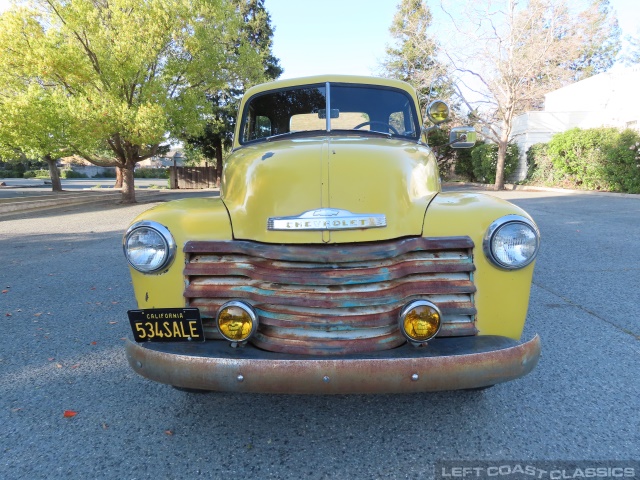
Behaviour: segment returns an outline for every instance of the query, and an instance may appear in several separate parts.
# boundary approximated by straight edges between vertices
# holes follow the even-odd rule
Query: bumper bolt
[[[243,382],[244,380],[244,376],[240,374],[237,377],[237,381],[239,382]]]
[[[323,378],[323,382],[328,383],[330,380],[329,376],[324,376]]]
[[[411,376],[411,380],[414,381],[418,381],[419,377],[420,376],[416,373],[415,373]]]

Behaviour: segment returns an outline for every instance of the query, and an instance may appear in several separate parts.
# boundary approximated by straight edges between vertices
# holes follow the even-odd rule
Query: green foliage
[[[495,183],[496,177],[496,172],[498,156],[498,146],[493,143],[489,143],[476,146],[471,151],[473,174],[475,180],[485,183]],[[515,171],[518,165],[519,157],[519,147],[515,144],[508,144],[504,170],[504,177],[506,178]]]
[[[640,193],[640,134],[632,130],[619,131],[613,128],[602,128],[583,130],[577,128],[555,135],[548,144],[538,144],[531,147],[527,153],[529,168],[527,180],[532,183],[569,188],[583,188],[593,190],[617,191],[631,193]]]
[[[485,143],[481,141],[471,148],[459,149],[455,150],[455,161],[454,170],[455,174],[469,181],[474,181],[475,177],[473,167],[472,151]]]
[[[169,169],[157,168],[139,168],[135,170],[134,175],[135,178],[160,178],[164,179],[169,178]]]
[[[235,82],[230,82],[222,88],[210,91],[207,96],[210,103],[211,113],[201,134],[186,136],[185,141],[186,165],[201,165],[206,161],[215,162],[218,178],[221,174],[223,161],[225,151],[231,148],[237,113],[240,100],[246,89],[253,85],[264,81],[273,80],[280,76],[283,71],[279,64],[279,60],[272,55],[272,38],[274,33],[269,14],[264,5],[264,0],[231,0],[237,12],[243,20],[242,26],[237,33],[237,43],[245,41],[249,47],[259,58],[259,66],[252,70],[247,70],[244,77],[239,75]]]
[[[527,168],[527,172],[526,181],[530,183],[549,186],[559,185],[561,175],[554,169],[553,164],[547,152],[547,143],[539,143],[531,146],[526,152]]]
[[[547,148],[547,152],[556,171],[563,176],[568,183],[587,189],[600,190],[608,190],[609,186],[604,173],[606,158],[602,146],[614,142],[618,132],[615,128],[603,128],[583,130],[576,128],[555,135],[549,143]]]
[[[98,165],[122,167],[128,179],[136,163],[157,153],[168,132],[173,139],[200,134],[212,107],[206,94],[263,72],[261,58],[252,47],[248,37],[238,35],[244,20],[231,0],[112,0],[108,2],[89,0],[34,0],[22,8],[9,10],[0,16],[0,104],[0,145],[38,157],[46,155],[55,158],[74,153]],[[133,185],[127,182],[126,202],[135,200]],[[17,135],[3,119],[8,119],[19,127]]]
[[[62,169],[60,173],[60,177],[65,179],[82,178],[88,178],[88,176],[87,175],[83,173],[77,172],[71,169]]]
[[[41,169],[39,170],[35,170],[25,171],[23,175],[24,178],[37,178],[48,179],[50,178],[50,174],[49,170]]]
[[[417,90],[419,98],[422,104],[426,104],[436,96],[450,102],[453,92],[452,83],[447,77],[447,66],[438,60],[439,46],[433,35],[429,33],[432,22],[432,15],[428,4],[423,0],[402,0],[398,5],[389,32],[396,43],[386,48],[386,57],[383,62],[384,74],[389,77],[399,79],[409,83]]]
[[[615,141],[611,143],[603,145],[602,150],[607,160],[603,169],[611,189],[617,191],[636,194],[640,193],[640,134],[636,131],[628,129],[619,134]]]

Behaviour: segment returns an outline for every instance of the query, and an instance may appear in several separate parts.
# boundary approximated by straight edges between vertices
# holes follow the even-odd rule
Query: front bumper
[[[219,391],[290,394],[347,394],[402,393],[478,388],[519,378],[530,372],[537,364],[540,354],[540,338],[536,335],[532,340],[522,343],[500,336],[483,336],[448,338],[437,338],[421,349],[406,345],[390,350],[366,354],[325,357],[284,354],[262,351],[250,345],[243,348],[232,348],[225,341],[209,341],[197,344],[185,343],[155,343],[137,344],[127,341],[126,354],[131,367],[140,375],[155,381],[185,388]]]

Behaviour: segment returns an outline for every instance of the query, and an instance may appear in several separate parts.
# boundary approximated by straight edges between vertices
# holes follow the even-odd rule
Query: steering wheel
[[[380,125],[387,128],[387,130],[391,130],[394,134],[398,136],[400,135],[396,128],[387,123],[379,121],[368,121],[359,124],[352,128],[355,130],[359,129],[365,126],[369,125],[373,126],[374,125]],[[387,132],[381,132],[384,133],[389,133]]]

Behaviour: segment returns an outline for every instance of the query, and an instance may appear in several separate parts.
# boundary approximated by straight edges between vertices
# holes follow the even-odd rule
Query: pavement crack
[[[535,286],[540,288],[553,295],[561,299],[568,304],[608,324],[612,326],[619,331],[628,335],[632,337],[636,340],[640,340],[640,335],[618,325],[612,321],[585,307],[574,302],[568,298],[561,294],[541,284],[534,281],[532,282]]]

